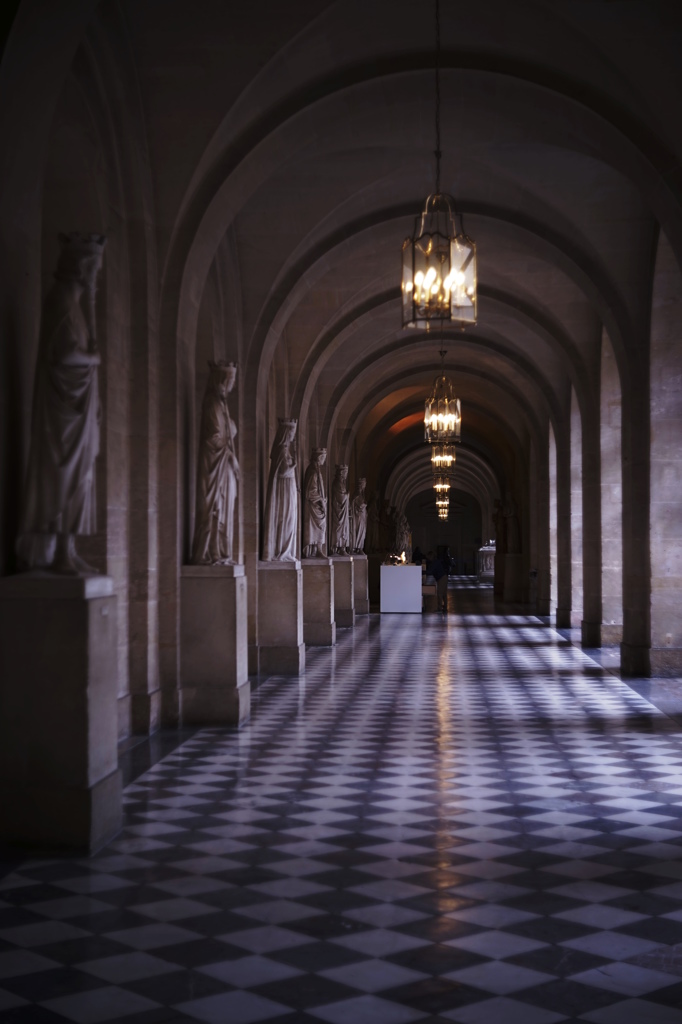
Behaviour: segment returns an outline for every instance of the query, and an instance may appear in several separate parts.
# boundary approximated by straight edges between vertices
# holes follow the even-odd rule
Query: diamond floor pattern
[[[15,1024],[126,1022],[130,1024],[244,1024],[248,1022],[386,1024],[416,1021],[457,1021],[463,1024],[550,1024],[561,1021],[682,1024],[682,726],[535,617],[493,614],[491,594],[458,579],[450,588],[451,615],[362,617],[354,630],[341,630],[336,649],[308,649],[304,679],[269,678],[255,691],[253,720],[239,732],[207,728],[191,735],[135,779],[125,790],[126,828],[111,845],[91,859],[46,858],[0,863],[0,1021]]]

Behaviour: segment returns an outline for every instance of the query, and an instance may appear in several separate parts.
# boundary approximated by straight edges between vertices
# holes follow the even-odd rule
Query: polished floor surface
[[[536,618],[495,614],[489,593],[458,580],[450,591],[451,614],[366,616],[331,649],[309,649],[304,679],[269,678],[256,690],[252,722],[241,731],[199,730],[145,769],[126,789],[126,826],[115,842],[92,859],[36,859],[7,866],[0,884],[0,1021],[29,1023],[153,1022],[391,1024],[414,1021],[457,1021],[466,1024],[542,1024],[570,1020],[625,1024],[682,1023],[682,726]]]

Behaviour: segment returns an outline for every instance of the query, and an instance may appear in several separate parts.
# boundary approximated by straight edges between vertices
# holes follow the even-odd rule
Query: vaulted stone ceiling
[[[231,5],[171,3],[124,5],[149,126],[152,165],[161,169],[156,196],[166,284],[165,308],[191,340],[200,296],[216,259],[219,275],[238,275],[240,299],[229,309],[242,341],[241,361],[249,366],[245,386],[269,394],[278,414],[300,416],[302,445],[324,444],[381,488],[403,463],[418,477],[419,414],[438,362],[439,338],[400,330],[399,248],[434,181],[434,29],[432,4],[402,2],[271,5],[252,11]],[[649,187],[651,165],[663,161],[672,130],[665,78],[675,72],[660,58],[663,25],[672,61],[679,38],[679,19],[672,4],[532,3],[470,5],[442,3],[443,178],[479,247],[480,317],[476,329],[445,334],[446,362],[464,407],[463,446],[493,494],[526,474],[529,448],[544,452],[548,420],[561,435],[573,384],[581,404],[588,401],[605,325],[621,360],[635,345],[647,300],[637,282],[650,275],[656,222],[670,213],[668,196]]]

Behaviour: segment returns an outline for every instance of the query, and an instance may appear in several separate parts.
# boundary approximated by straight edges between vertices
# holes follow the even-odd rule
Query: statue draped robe
[[[34,393],[32,431],[22,528],[17,543],[18,556],[30,566],[48,565],[51,561],[56,534],[84,535],[96,533],[96,486],[95,463],[100,447],[100,409],[97,366],[78,363],[78,353],[87,354],[89,336],[83,311],[66,284],[58,279],[45,301]]]
[[[207,390],[203,400],[200,433],[200,443],[197,476],[196,522],[192,559],[193,564],[215,564],[233,561],[234,507],[237,491],[236,459],[234,441],[236,426],[229,415],[227,402],[212,390]]]
[[[304,557],[324,556],[326,551],[327,505],[324,484],[323,468],[316,461],[312,461],[307,468],[304,483],[304,518],[303,535]]]
[[[350,531],[349,496],[345,481],[336,476],[332,485],[331,506],[331,554],[347,555],[350,549]]]
[[[273,447],[265,510],[264,527],[263,561],[295,561],[298,520],[298,493],[296,483],[296,462],[292,454],[290,443],[285,433],[283,439],[278,436]]]

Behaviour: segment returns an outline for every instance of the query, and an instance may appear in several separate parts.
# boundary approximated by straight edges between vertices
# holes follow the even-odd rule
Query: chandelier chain
[[[435,65],[435,129],[436,147],[434,152],[436,159],[436,187],[435,191],[436,195],[440,195],[440,177],[441,149],[440,108],[441,104],[440,81],[440,0],[435,0],[435,32],[436,42]]]

